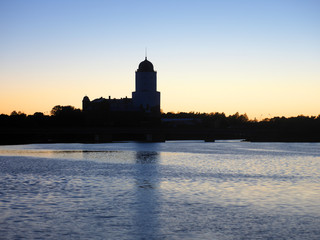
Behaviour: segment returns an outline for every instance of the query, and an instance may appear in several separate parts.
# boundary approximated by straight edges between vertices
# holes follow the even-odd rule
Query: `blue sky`
[[[158,73],[158,89],[161,93],[161,107],[165,112],[172,111],[224,112],[229,115],[237,112],[246,113],[252,118],[260,118],[274,116],[316,115],[320,114],[319,106],[320,74],[320,2],[287,0],[269,1],[177,1],[125,1],[121,0],[115,1],[17,1],[1,0],[0,5],[0,28],[2,35],[0,39],[0,112],[8,114],[14,110],[32,114],[37,111],[49,112],[54,105],[72,105],[80,108],[83,96],[88,95],[91,99],[103,96],[121,97],[130,96],[134,88],[134,72],[144,58],[146,46],[148,50],[148,59],[152,61]]]

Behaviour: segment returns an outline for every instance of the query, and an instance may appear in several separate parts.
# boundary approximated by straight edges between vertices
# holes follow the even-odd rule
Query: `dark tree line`
[[[272,130],[281,129],[296,129],[300,131],[303,130],[320,130],[320,115],[316,116],[306,116],[300,115],[296,117],[279,117],[267,118],[260,121],[256,120],[250,120],[246,114],[239,114],[238,112],[232,115],[226,116],[225,113],[205,113],[193,112],[185,113],[187,112],[174,113],[170,112],[168,113],[163,113],[161,118],[172,119],[195,119],[194,124],[192,125],[196,126],[217,129],[243,128],[250,129],[274,129]],[[183,126],[183,120],[180,124],[180,126]]]
[[[51,115],[46,115],[41,112],[37,112],[32,115],[26,115],[26,113],[13,111],[10,115],[0,114],[0,126],[5,127],[7,126],[12,127],[38,127],[61,126],[79,126],[84,124],[84,121],[82,111],[72,106],[62,106],[58,105],[53,107],[51,111]]]
[[[236,127],[243,126],[249,122],[251,122],[250,121],[247,115],[245,114],[240,115],[238,112],[233,115],[227,116],[223,113],[217,113],[219,112],[211,113],[188,112],[190,113],[183,112],[175,113],[170,112],[168,113],[164,113],[162,114],[162,118],[171,119],[192,119],[197,120],[195,125],[198,125],[203,127],[218,128]]]
[[[300,115],[296,117],[284,118],[286,117],[275,117],[259,121],[255,120],[250,120],[246,114],[241,114],[237,113],[228,116],[223,113],[217,113],[183,112],[175,113],[170,112],[166,113],[161,113],[161,118],[168,121],[162,121],[162,127],[198,127],[214,129],[230,129],[235,128],[258,129],[311,129],[320,130],[320,116],[306,116]],[[63,106],[57,105],[51,109],[50,115],[46,115],[40,112],[37,112],[32,115],[26,115],[25,113],[13,111],[10,115],[0,114],[0,127],[39,127],[62,126],[70,127],[73,126],[94,126],[96,123],[88,119],[84,112],[79,109],[72,106]],[[130,116],[122,113],[121,118],[121,125],[129,125],[125,123],[131,121]]]

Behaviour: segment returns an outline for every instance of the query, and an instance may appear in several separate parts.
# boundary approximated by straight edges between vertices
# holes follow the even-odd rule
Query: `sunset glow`
[[[108,97],[130,97],[134,89],[134,75],[139,63],[144,60],[145,48],[148,47],[148,56],[158,74],[158,89],[161,93],[161,107],[164,112],[224,112],[228,115],[236,112],[248,114],[249,118],[261,119],[276,116],[296,116],[302,114],[308,116],[318,116],[320,99],[320,2],[311,0],[301,1],[294,0],[244,1],[142,1],[42,1],[38,0],[24,1],[13,1],[5,0],[0,2],[0,28],[2,35],[0,39],[0,113],[9,114],[14,110],[27,113],[42,112],[48,114],[54,105],[71,105],[81,109],[82,98],[86,95],[91,98]]]

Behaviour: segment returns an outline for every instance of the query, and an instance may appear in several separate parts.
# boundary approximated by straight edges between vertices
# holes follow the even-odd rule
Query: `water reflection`
[[[141,151],[136,153],[136,163],[139,164],[148,164],[157,163],[159,155],[160,154],[154,151],[151,152],[147,151]]]
[[[159,236],[159,223],[158,214],[160,211],[160,202],[158,189],[159,183],[159,175],[158,171],[159,153],[155,152],[148,152],[142,151],[136,153],[136,172],[135,176],[136,184],[136,207],[134,216],[135,228],[136,226],[135,233],[139,239],[153,239]]]

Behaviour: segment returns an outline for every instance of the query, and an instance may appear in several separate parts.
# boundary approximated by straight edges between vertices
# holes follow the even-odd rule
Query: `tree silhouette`
[[[81,110],[69,105],[67,106],[63,106],[57,105],[52,108],[51,112],[50,112],[54,120],[54,123],[58,125],[68,125],[66,126],[78,125],[82,123],[83,119],[82,112]]]
[[[50,112],[52,116],[68,116],[77,114],[81,112],[81,110],[80,109],[76,109],[75,107],[70,105],[66,106],[55,105]]]

